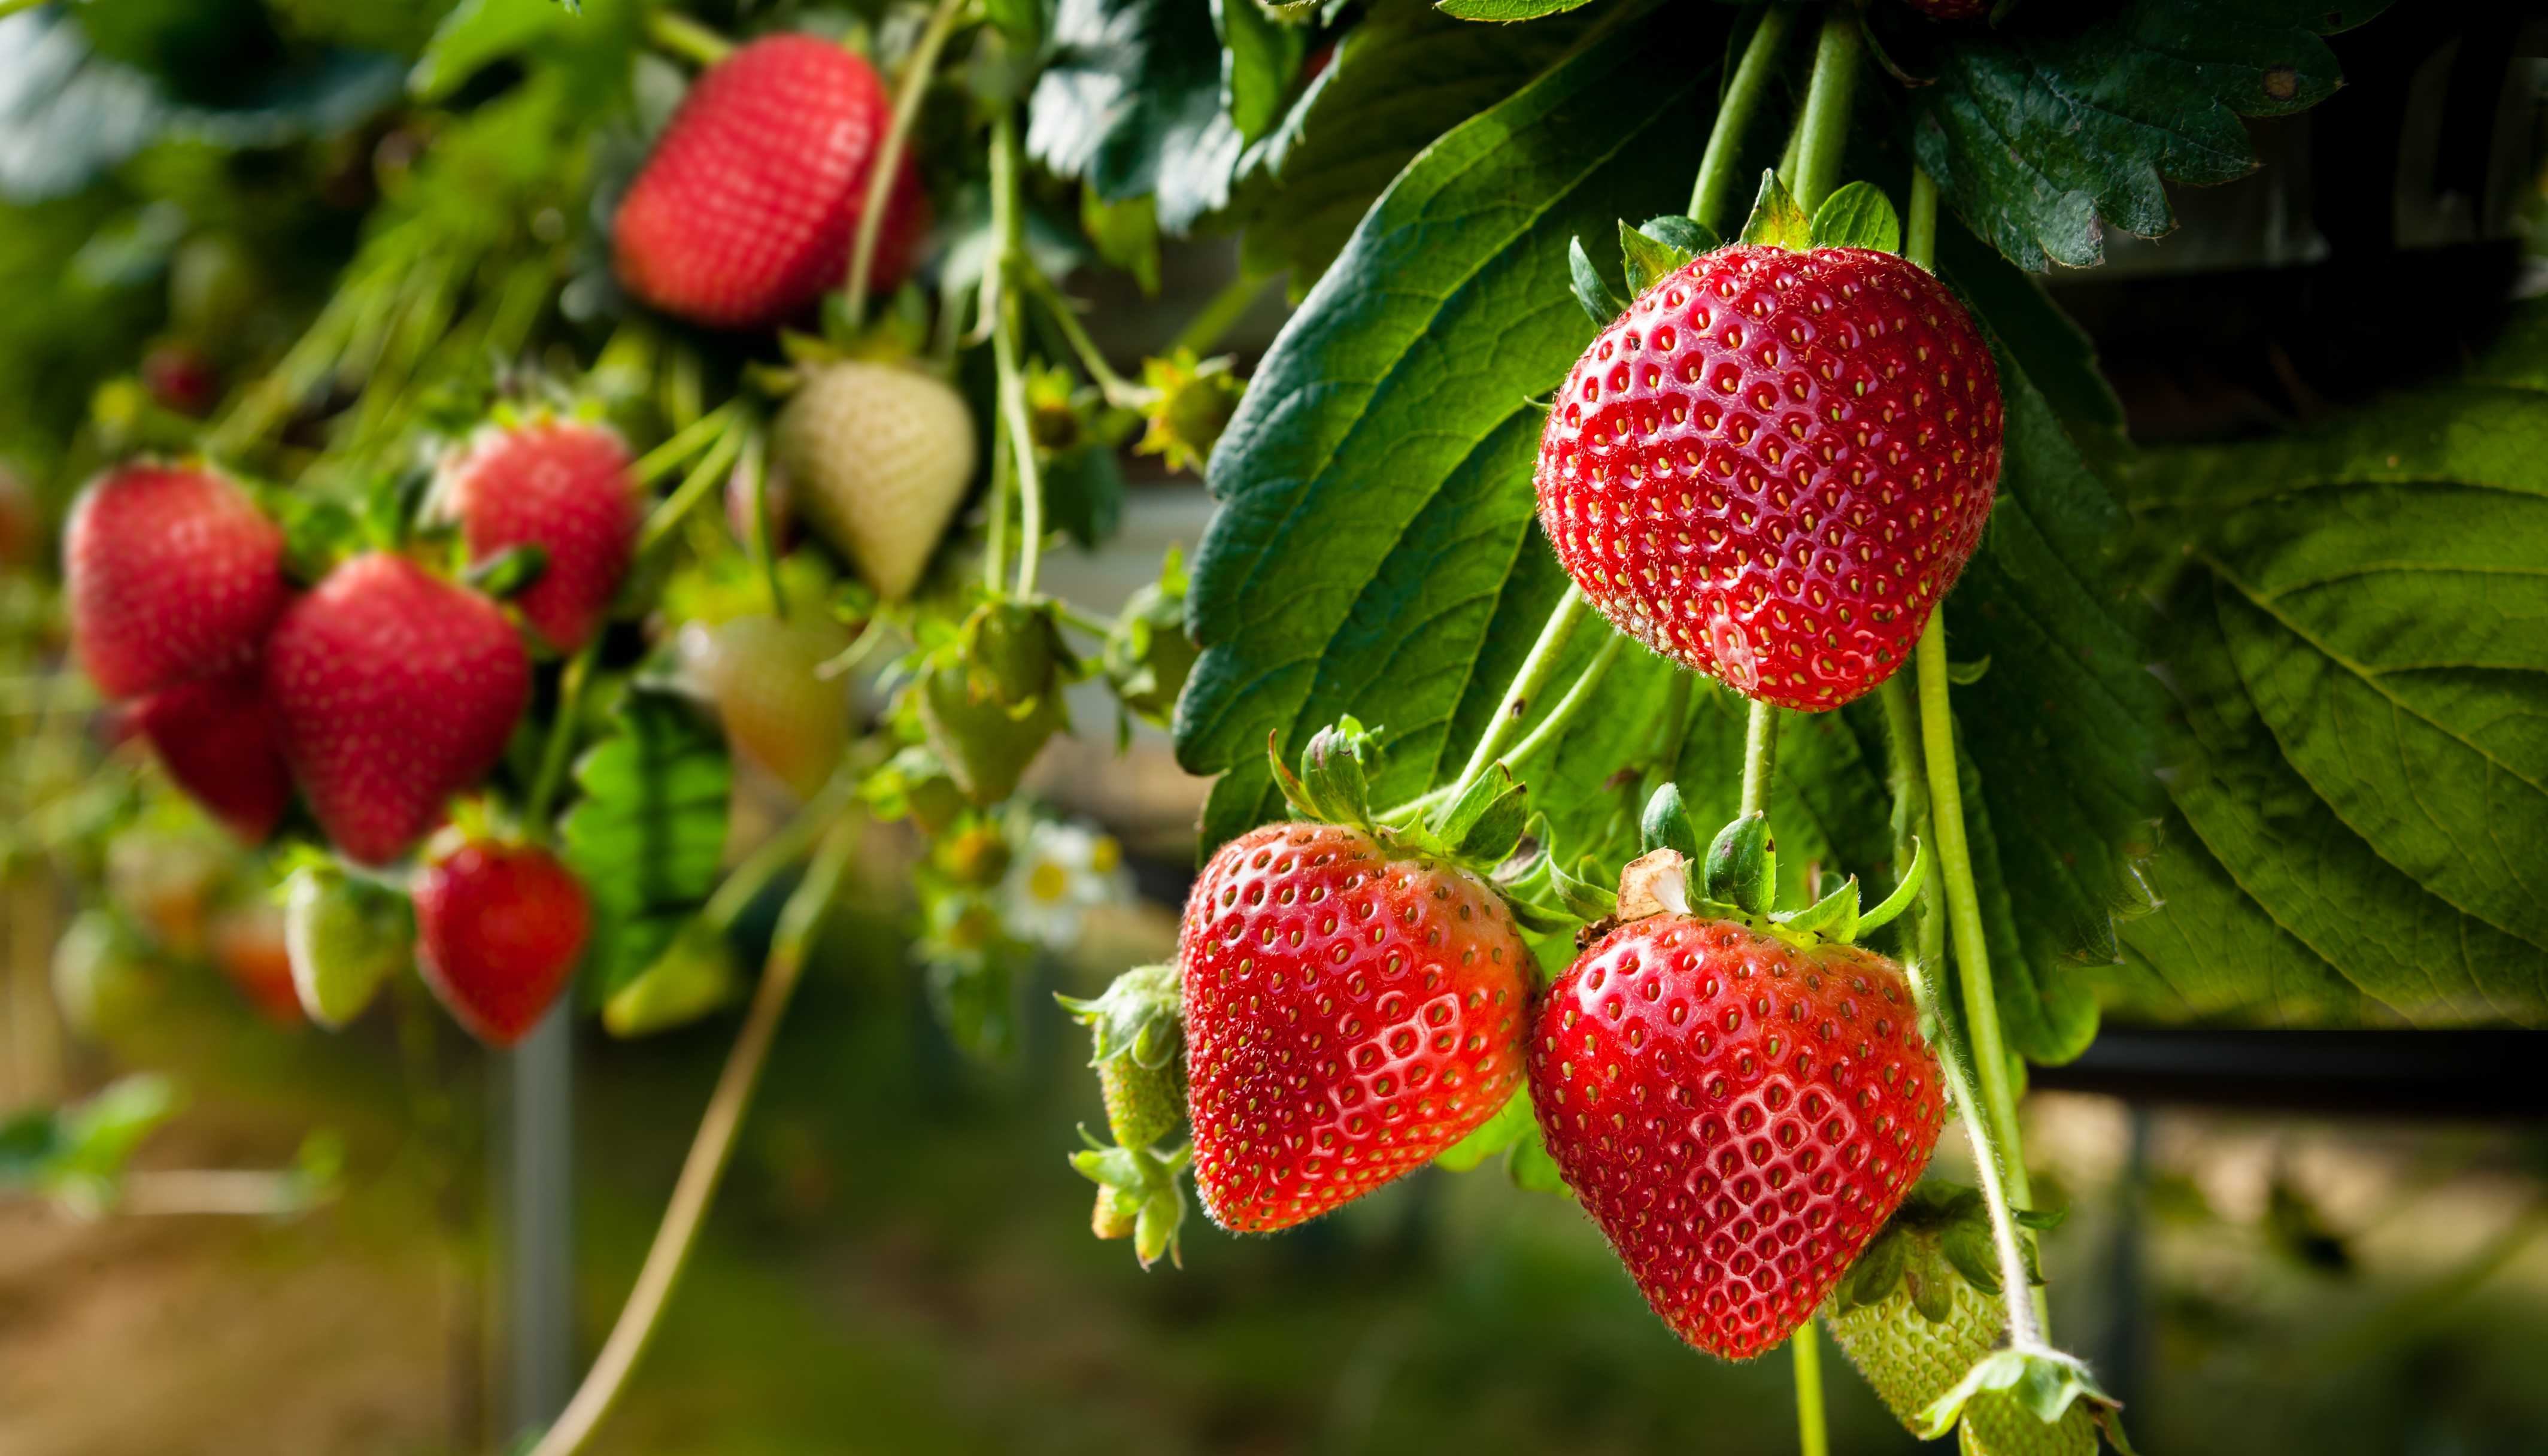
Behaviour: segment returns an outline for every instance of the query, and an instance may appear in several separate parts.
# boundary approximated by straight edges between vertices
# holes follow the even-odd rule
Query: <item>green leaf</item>
[[[1943,199],[2020,267],[2040,272],[2048,259],[2083,268],[2103,260],[2099,220],[2155,238],[2175,226],[2161,179],[2208,185],[2234,180],[2259,164],[2238,118],[2292,115],[2324,99],[2342,82],[2335,58],[2320,37],[2370,19],[2386,0],[2336,7],[2317,0],[2131,0],[2117,11],[2080,26],[2058,6],[2030,7],[2002,30],[1960,35],[1939,46],[1936,83],[1913,92],[1912,142],[1919,161],[1939,183]]]
[[[1642,228],[1633,228],[1623,221],[1617,224],[1626,285],[1631,296],[1641,295],[1657,280],[1686,264],[1695,254],[1694,250],[1677,246]]]
[[[1518,1087],[1500,1110],[1464,1138],[1434,1157],[1434,1165],[1459,1173],[1473,1170],[1490,1157],[1510,1148],[1537,1129],[1533,1104],[1526,1087]]]
[[[1243,142],[1254,142],[1268,133],[1279,120],[1307,55],[1309,29],[1275,20],[1254,0],[1212,0],[1212,14],[1224,46],[1222,62],[1223,106]]]
[[[2539,392],[2498,384],[2449,384],[2279,441],[2159,452],[2132,478],[2153,556],[2184,568],[2171,595],[2170,677],[2185,712],[2169,744],[2169,792],[2178,814],[2154,872],[2169,908],[2129,928],[2135,959],[2118,991],[2200,1017],[2341,1025],[2362,1019],[2361,996],[2413,1025],[2548,1025],[2548,926],[2536,850],[2548,814],[2548,463],[2540,455]],[[2548,348],[2534,305],[2472,375],[2505,382],[2539,378]]]
[[[1380,195],[1417,154],[1441,136],[1516,92],[1584,36],[1591,22],[1581,14],[1539,25],[1515,28],[1466,26],[1432,10],[1420,0],[1383,0],[1336,45],[1330,62],[1303,91],[1271,134],[1247,149],[1228,211],[1231,221],[1242,225],[1241,263],[1252,276],[1290,271],[1289,290],[1296,301],[1307,295]]]
[[[1435,8],[1445,14],[1464,21],[1506,23],[1528,21],[1573,10],[1585,4],[1589,0],[1439,0]]]
[[[593,904],[592,935],[587,957],[592,998],[603,1001],[632,981],[660,956],[685,922],[701,908],[717,881],[725,841],[730,771],[722,736],[683,701],[670,694],[631,686],[609,713],[616,731],[588,752],[575,767],[575,778],[582,795],[560,827],[564,858],[582,880]]]
[[[1434,143],[1364,222],[1332,270],[1269,351],[1212,460],[1212,484],[1223,504],[1199,550],[1189,607],[1192,634],[1205,648],[1176,716],[1179,758],[1193,773],[1230,772],[1215,788],[1204,821],[1206,848],[1282,812],[1262,757],[1269,730],[1289,746],[1347,710],[1391,727],[1391,753],[1373,781],[1374,803],[1400,803],[1432,782],[1475,742],[1562,588],[1562,571],[1534,532],[1530,470],[1544,416],[1528,400],[1554,389],[1594,331],[1566,296],[1570,237],[1676,205],[1703,131],[1708,88],[1703,72],[1657,82],[1647,58],[1656,53],[1716,53],[1726,16],[1691,6],[1621,27],[1508,101]],[[1534,773],[1531,797],[1569,847],[1589,841],[1613,808],[1573,770]],[[1648,732],[1643,720],[1609,712],[1585,715],[1624,743]],[[1629,703],[1644,684],[1623,659],[1604,687]],[[1559,672],[1590,659],[1599,629],[1579,634]],[[1614,759],[1590,776],[1595,786],[1619,766]],[[1552,803],[1541,780],[1564,786]]]
[[[1053,17],[1051,56],[1030,99],[1027,152],[1059,176],[1084,177],[1101,200],[1112,204],[1154,193],[1159,227],[1177,235],[1228,201],[1231,174],[1241,151],[1240,136],[1223,106],[1222,47],[1209,7],[1179,0],[1061,0]]]
[[[2015,267],[1949,214],[1938,221],[1939,274],[1960,293],[2004,350],[2022,368],[2083,457],[2103,473],[2129,463],[2135,452],[2126,435],[2123,408],[2097,368],[2093,345],[2085,332],[2046,295],[2040,279]]]
[[[1811,222],[1774,170],[1765,169],[1754,207],[1738,239],[1742,244],[1784,247],[1793,250],[1803,250],[1813,245]]]
[[[1901,249],[1899,220],[1890,198],[1871,183],[1860,181],[1847,184],[1828,197],[1812,218],[1810,233],[1812,247],[1851,247],[1897,253]]]

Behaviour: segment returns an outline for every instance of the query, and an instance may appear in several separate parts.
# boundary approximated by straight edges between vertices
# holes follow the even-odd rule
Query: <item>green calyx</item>
[[[1874,908],[1863,910],[1855,876],[1807,907],[1784,911],[1774,910],[1775,851],[1765,812],[1755,810],[1728,823],[1699,854],[1694,830],[1677,785],[1666,782],[1651,796],[1641,821],[1643,855],[1622,871],[1616,915],[1631,920],[1666,912],[1739,921],[1799,946],[1854,943],[1861,935],[1891,922],[1912,904],[1928,871],[1927,848],[1915,838],[1913,863],[1890,894]]]
[[[1186,1146],[1161,1155],[1143,1147],[1107,1147],[1082,1133],[1088,1147],[1069,1156],[1073,1168],[1099,1186],[1091,1229],[1101,1240],[1131,1236],[1139,1265],[1147,1270],[1163,1254],[1181,1268],[1179,1235],[1186,1211],[1181,1179],[1192,1153]]]
[[[1746,245],[1775,246],[1797,251],[1828,247],[1849,247],[1887,252],[1900,251],[1901,228],[1898,215],[1889,197],[1872,183],[1855,182],[1836,190],[1809,215],[1773,170],[1765,170],[1755,206],[1738,239]]]
[[[1062,689],[1083,675],[1084,667],[1061,639],[1057,603],[1041,599],[996,599],[977,605],[953,641],[916,655],[913,710],[924,742],[959,792],[974,803],[989,805],[1009,798],[1026,769],[1053,733],[1069,727]]]
[[[1984,1199],[1977,1189],[1935,1181],[1919,1183],[1868,1244],[1833,1293],[1833,1313],[1843,1314],[1879,1304],[1901,1289],[1908,1292],[1913,1310],[1932,1322],[1947,1320],[1953,1311],[1956,1280],[1992,1297],[2001,1293],[1993,1235]],[[2044,1283],[2028,1249],[2030,1284]]]
[[[1274,776],[1299,818],[1358,828],[1380,840],[1394,854],[1436,856],[1484,872],[1493,870],[1515,855],[1529,820],[1525,787],[1500,763],[1408,825],[1378,823],[1369,806],[1369,784],[1381,759],[1381,730],[1366,730],[1349,715],[1313,736],[1303,753],[1298,775],[1281,762],[1277,740],[1268,736]]]

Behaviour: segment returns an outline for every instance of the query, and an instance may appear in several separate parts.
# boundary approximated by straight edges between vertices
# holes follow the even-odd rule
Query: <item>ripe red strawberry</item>
[[[374,865],[394,860],[436,822],[446,799],[475,781],[496,764],[529,693],[530,666],[517,635],[492,600],[429,575],[403,557],[373,552],[343,564],[286,613],[267,646],[265,680],[285,754],[322,828],[348,857]]]
[[[792,33],[753,42],[703,73],[677,111],[619,210],[614,227],[614,264],[620,280],[641,302],[715,328],[755,328],[779,322],[843,283],[874,157],[889,123],[888,100],[870,64],[844,47]],[[891,191],[873,271],[875,289],[890,289],[903,275],[924,226],[926,206],[915,171],[907,163]]]
[[[291,779],[279,748],[274,722],[264,693],[262,665],[254,663],[225,673],[160,690],[135,704],[132,726],[148,740],[176,783],[244,841],[258,843],[270,835],[290,803]]]
[[[446,467],[444,507],[458,520],[473,563],[483,562],[509,548],[537,544],[547,552],[547,568],[535,583],[514,599],[522,614],[551,646],[570,653],[580,649],[604,619],[633,554],[642,514],[628,449],[614,430],[569,420],[547,420],[510,428],[486,430]]]
[[[1529,958],[1506,907],[1480,876],[1432,856],[1394,855],[1370,834],[1341,825],[1287,823],[1264,826],[1226,845],[1207,865],[1186,906],[1180,948],[1195,1175],[1203,1205],[1217,1223],[1235,1231],[1268,1232],[1313,1219],[1423,1164],[1498,1112],[1520,1080]]]
[[[1541,524],[1571,576],[1613,624],[1662,654],[1762,700],[1803,710],[1830,709],[1869,691],[1907,660],[1929,613],[1971,556],[1992,502],[2001,460],[2002,413],[1993,355],[1961,305],[1929,273],[1897,255],[1845,247],[1809,251],[1739,245],[1704,254],[1657,281],[1586,350],[1558,395],[1544,430],[1536,476]]]
[[[1726,1358],[1749,1358],[1777,1343],[1810,1316],[1920,1176],[1947,1115],[1940,1078],[1899,967],[1851,945],[1798,946],[1736,922],[1666,913],[1618,927],[1590,948],[1549,992],[1537,1013],[1529,1049],[1531,1089],[1547,1148],[1659,1316],[1688,1342]]]
[[[430,988],[467,1030],[486,1043],[500,1047],[512,1046],[534,1027],[567,983],[584,951],[590,927],[589,901],[578,879],[553,856],[540,848],[474,841],[421,869],[412,892],[418,936],[417,966]]]
[[[240,489],[206,469],[139,464],[113,469],[89,485],[74,505],[65,528],[64,563],[71,629],[81,666],[109,698],[131,697],[244,665],[286,604],[287,589],[282,570],[284,535]]]

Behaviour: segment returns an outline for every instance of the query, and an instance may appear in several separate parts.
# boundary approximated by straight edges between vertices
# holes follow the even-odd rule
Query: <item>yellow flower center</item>
[[[1030,893],[1039,900],[1048,902],[1060,901],[1068,890],[1068,874],[1058,864],[1047,861],[1036,865],[1030,875],[1028,885]]]

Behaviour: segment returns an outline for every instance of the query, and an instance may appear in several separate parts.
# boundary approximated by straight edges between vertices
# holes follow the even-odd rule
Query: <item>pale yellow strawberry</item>
[[[850,645],[847,629],[827,614],[801,605],[784,620],[762,614],[738,616],[711,627],[695,622],[684,628],[679,643],[685,667],[713,697],[733,748],[770,771],[799,795],[812,795],[837,768],[849,734],[849,702],[843,681],[818,677],[816,669]]]
[[[972,477],[977,453],[972,415],[960,394],[935,376],[899,364],[848,361],[813,367],[778,418],[774,436],[775,453],[790,482],[791,502],[826,540],[846,555],[883,599],[901,599],[914,590]]]

